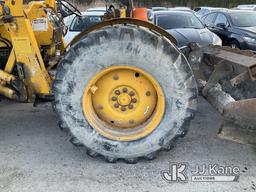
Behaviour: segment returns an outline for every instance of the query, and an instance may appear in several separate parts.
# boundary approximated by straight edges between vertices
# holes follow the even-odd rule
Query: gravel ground
[[[156,160],[150,161],[142,161],[134,165],[131,165],[120,162],[113,164],[105,163],[101,158],[93,159],[87,156],[83,148],[76,148],[69,143],[69,137],[67,133],[61,132],[57,125],[57,118],[50,106],[35,108],[30,104],[23,104],[6,101],[0,102],[0,192],[84,192],[95,191],[100,192],[121,191],[142,192],[193,191],[217,191],[237,192],[246,191],[256,191],[256,149],[250,146],[233,143],[221,140],[216,136],[221,122],[221,118],[218,114],[204,99],[199,98],[199,111],[195,119],[193,120],[191,128],[187,136],[183,139],[178,141],[176,148],[169,152],[163,152]],[[160,170],[168,170],[170,162],[188,162],[191,170],[196,164],[213,164],[239,166],[241,171],[239,182],[224,183],[195,183],[190,181],[186,184],[178,183],[167,183],[161,177]]]

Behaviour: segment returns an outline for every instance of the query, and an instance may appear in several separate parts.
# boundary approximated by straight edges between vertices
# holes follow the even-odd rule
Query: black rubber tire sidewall
[[[184,133],[187,125],[194,114],[197,93],[196,84],[191,70],[185,58],[168,40],[145,29],[121,25],[118,27],[108,27],[98,31],[90,33],[87,38],[83,39],[72,47],[59,67],[55,88],[56,108],[61,118],[69,128],[73,136],[77,138],[80,142],[90,149],[104,156],[116,158],[135,158],[144,156],[148,154],[156,152],[176,138]],[[108,67],[121,65],[130,66],[134,66],[142,69],[153,76],[157,80],[165,94],[165,112],[162,121],[152,134],[146,137],[137,141],[123,142],[110,140],[102,136],[88,124],[83,112],[82,101],[84,90],[90,80],[98,73]]]

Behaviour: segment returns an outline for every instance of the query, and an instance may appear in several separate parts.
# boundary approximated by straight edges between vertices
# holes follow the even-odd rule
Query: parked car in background
[[[154,12],[159,11],[164,11],[169,9],[166,7],[149,7],[151,8],[147,9],[148,20],[152,22],[153,21],[154,13]]]
[[[177,40],[178,44],[177,46],[180,48],[188,45],[189,43],[194,42],[201,46],[212,44],[215,45],[222,45],[221,39],[215,34],[208,30],[198,18],[192,13],[188,11],[159,11],[154,13],[154,24],[161,27],[170,33]]]
[[[153,17],[154,14],[154,11],[151,9],[147,9],[147,12],[148,20],[152,22],[153,20],[154,15]]]
[[[87,12],[104,12],[105,14],[106,10],[106,7],[93,7],[95,8],[90,8],[85,11]]]
[[[188,7],[171,7],[173,8],[168,8],[169,11],[186,11],[194,13],[195,12]]]
[[[148,8],[151,9],[153,11],[161,11],[169,9],[166,7],[150,7],[152,8]]]
[[[95,8],[90,8],[85,11],[87,12],[101,12],[105,13],[106,11],[106,7],[93,7]],[[73,20],[76,15],[72,14],[72,15],[65,17],[64,20],[65,26],[69,27],[71,24]]]
[[[188,7],[176,7],[168,8],[162,7],[159,7],[155,8],[155,11],[151,10],[153,9],[148,9],[148,20],[152,22],[153,22],[154,14],[154,12],[159,11],[186,11],[194,13],[195,12]]]
[[[92,26],[101,22],[102,22],[102,18],[104,14],[104,12],[82,12],[82,16],[80,17],[78,16],[74,17],[68,29],[68,31],[65,37],[64,36],[65,43],[67,43],[71,42],[73,38],[81,32]]]
[[[192,11],[191,8],[182,6],[175,6],[177,7],[168,8],[169,11],[170,9],[173,10],[178,10],[183,11],[181,10],[186,11]]]
[[[233,47],[231,48],[250,49],[256,51],[256,12],[252,11],[232,10],[228,10],[224,11],[219,11],[211,13],[203,17],[202,20],[209,30],[210,30],[216,34],[222,39],[223,45],[227,45]]]
[[[69,27],[71,23],[75,16],[74,14],[71,15],[64,18],[64,22],[66,27]]]
[[[196,16],[201,19],[202,17],[214,11],[216,11],[221,10],[226,8],[211,7],[198,7],[194,9],[194,11]]]
[[[247,10],[256,11],[256,4],[250,4],[246,5],[241,5],[237,6],[237,9],[242,10]]]

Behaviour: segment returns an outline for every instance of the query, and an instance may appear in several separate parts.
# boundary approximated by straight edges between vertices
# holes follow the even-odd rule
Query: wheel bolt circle
[[[129,94],[131,97],[135,95],[135,94],[132,90]]]
[[[137,99],[135,98],[133,98],[132,101],[132,103],[137,103]]]
[[[127,88],[123,88],[123,92],[126,93],[128,92],[128,89]]]
[[[118,90],[116,90],[115,93],[116,95],[120,95],[122,93]]]
[[[129,105],[128,107],[129,109],[133,109],[135,107],[133,105]]]
[[[136,94],[134,90],[130,90],[126,87],[121,88],[121,90],[120,91],[120,86],[118,90],[117,88],[114,92],[115,95],[111,97],[111,99],[114,103],[115,101],[114,108],[118,109],[118,108],[123,112],[127,111],[128,110],[133,110],[135,106],[133,105],[138,102],[137,98],[133,98]],[[129,101],[127,101],[127,98],[129,98]],[[113,78],[116,76],[117,76],[116,74]]]

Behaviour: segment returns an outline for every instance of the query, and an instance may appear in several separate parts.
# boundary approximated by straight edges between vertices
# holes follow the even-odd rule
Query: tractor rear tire
[[[197,103],[197,87],[192,70],[185,57],[168,39],[145,28],[139,27],[132,25],[120,25],[105,27],[90,33],[84,38],[71,47],[58,67],[56,78],[53,87],[55,96],[54,107],[60,118],[62,127],[66,128],[71,132],[73,143],[79,146],[82,144],[88,149],[87,153],[92,156],[102,155],[108,162],[114,162],[120,159],[124,160],[128,163],[136,163],[139,158],[154,159],[159,151],[171,149],[179,137],[183,137],[187,133],[191,120],[195,115]],[[165,110],[161,121],[153,132],[143,138],[132,141],[119,141],[106,138],[91,126],[84,114],[83,107],[83,96],[85,88],[93,77],[103,70],[114,66],[133,66],[145,71],[154,77],[162,88],[165,98]]]

